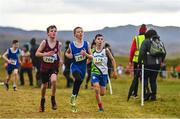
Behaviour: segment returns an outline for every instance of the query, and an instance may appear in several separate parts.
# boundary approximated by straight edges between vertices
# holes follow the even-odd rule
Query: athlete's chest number
[[[43,61],[47,63],[54,63],[55,59],[54,57],[49,57],[51,56],[47,57],[48,56],[44,57],[43,56]]]
[[[13,59],[9,59],[11,60],[11,64],[14,65],[16,65],[17,61],[18,60]]]
[[[76,62],[82,61],[87,58],[85,57],[87,56],[84,56],[80,54],[75,54],[75,57],[74,55]]]
[[[94,63],[99,63],[97,64],[102,63],[103,63],[103,58],[101,57],[94,57],[93,59]]]

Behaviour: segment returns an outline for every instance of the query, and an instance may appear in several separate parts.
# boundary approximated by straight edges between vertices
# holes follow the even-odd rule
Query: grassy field
[[[63,76],[60,73],[58,83],[56,99],[57,99],[58,109],[56,110],[51,110],[50,96],[51,90],[49,89],[47,90],[46,101],[46,113],[39,113],[38,110],[40,98],[40,89],[35,87],[29,87],[27,77],[25,86],[19,86],[18,91],[14,92],[12,89],[12,81],[11,83],[9,92],[8,90],[7,92],[1,84],[0,89],[0,118],[116,118],[125,117],[123,118],[134,117],[139,118],[146,117],[155,118],[153,117],[162,118],[168,118],[172,117],[176,118],[180,118],[180,87],[180,80],[172,80],[168,79],[164,80],[158,78],[158,88],[157,101],[152,102],[150,101],[145,102],[144,108],[140,106],[140,99],[132,99],[132,97],[128,103],[127,100],[127,95],[130,83],[131,83],[132,77],[123,75],[116,80],[112,79],[113,94],[111,96],[108,89],[106,95],[102,98],[104,105],[105,111],[102,113],[98,112],[97,104],[95,99],[95,95],[94,91],[90,88],[86,90],[84,88],[84,83],[82,86],[77,100],[78,112],[73,114],[70,110],[70,106],[69,102],[70,102],[71,89],[65,88],[65,84],[66,82]],[[0,80],[5,77],[5,73],[4,68],[0,66]],[[120,63],[125,64],[127,61],[127,59],[120,58],[116,58]],[[2,62],[0,62],[1,66],[2,66]],[[139,96],[140,94],[140,88],[139,90]]]

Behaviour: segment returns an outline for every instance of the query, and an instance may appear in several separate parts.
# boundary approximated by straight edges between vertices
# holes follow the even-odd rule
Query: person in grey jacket
[[[144,64],[144,95],[144,99],[145,101],[150,99],[150,100],[154,101],[156,100],[157,88],[157,81],[156,81],[158,73],[159,72],[161,63],[164,61],[166,54],[166,50],[165,53],[162,55],[152,55],[150,52],[150,50],[152,42],[151,38],[155,38],[159,39],[159,37],[156,31],[152,29],[151,29],[147,31],[145,35],[145,39],[142,44],[140,50],[138,61],[139,65]],[[149,81],[151,90],[148,90],[148,82]]]

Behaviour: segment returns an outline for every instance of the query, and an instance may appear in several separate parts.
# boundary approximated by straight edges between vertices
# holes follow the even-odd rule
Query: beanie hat
[[[35,45],[36,43],[36,39],[34,38],[33,37],[30,41],[31,46],[32,45]]]
[[[145,24],[142,24],[139,30],[139,34],[145,33],[147,29]]]
[[[146,32],[145,37],[146,38],[159,37],[157,33],[154,29],[150,29]]]

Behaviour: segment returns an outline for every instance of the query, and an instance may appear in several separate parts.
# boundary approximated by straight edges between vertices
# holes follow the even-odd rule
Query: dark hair
[[[110,46],[110,44],[109,43],[105,43],[105,48],[109,48]]]
[[[65,49],[68,49],[70,42],[68,39],[65,43]]]
[[[47,33],[49,33],[49,30],[55,28],[57,29],[58,28],[54,25],[49,25],[51,26],[47,27]]]
[[[93,45],[96,45],[95,40],[94,38],[91,44],[91,50],[93,47]]]
[[[91,44],[93,45],[96,44],[95,41],[95,40],[94,38]]]
[[[71,44],[70,43],[70,41],[68,40],[64,43],[67,45]]]
[[[98,37],[103,37],[103,35],[101,34],[97,34],[95,37],[95,39]]]
[[[18,40],[14,40],[13,39],[12,44],[15,44],[19,42]]]
[[[35,45],[36,43],[36,39],[34,38],[33,37],[30,41],[31,46],[32,45]]]
[[[24,44],[23,46],[27,52],[28,50],[29,52],[29,48],[28,44]]]
[[[159,37],[157,33],[154,29],[152,29],[148,30],[145,34],[145,38],[148,39],[154,37]]]
[[[82,27],[78,27],[80,26],[76,27],[73,29],[73,33],[75,34],[76,30],[80,28],[82,29]]]

